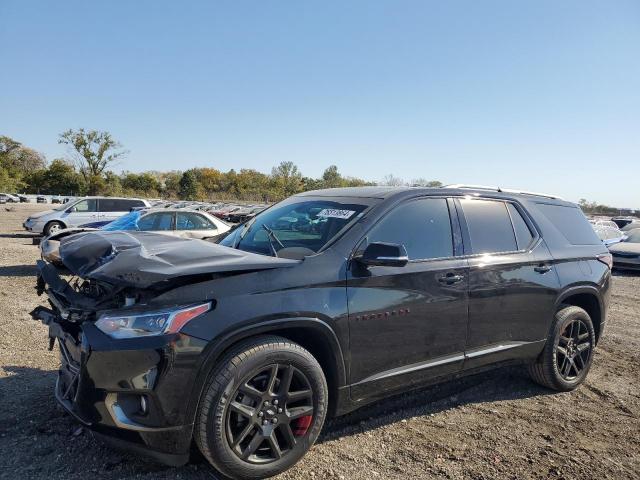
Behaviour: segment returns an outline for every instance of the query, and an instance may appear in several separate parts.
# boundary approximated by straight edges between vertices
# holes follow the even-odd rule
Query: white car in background
[[[20,203],[20,198],[17,196],[12,194],[4,193],[0,193],[0,198],[3,198],[5,201],[2,203]]]
[[[54,234],[64,229],[76,227],[93,222],[112,221],[136,208],[144,208],[150,206],[148,201],[142,199],[109,197],[84,197],[61,205],[55,209],[37,213],[28,217],[22,225],[28,231],[48,236]]]
[[[215,217],[204,212],[180,208],[160,208],[133,211],[109,223],[98,228],[86,227],[71,228],[58,231],[43,239],[40,244],[41,256],[44,260],[56,264],[60,263],[59,249],[61,239],[79,233],[99,230],[104,231],[120,231],[131,232],[135,231],[150,232],[190,239],[213,240],[232,229],[230,225]]]

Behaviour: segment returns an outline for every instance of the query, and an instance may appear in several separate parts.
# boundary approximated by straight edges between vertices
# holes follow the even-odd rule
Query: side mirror
[[[406,265],[409,260],[405,245],[379,242],[369,244],[361,254],[353,259],[363,264],[369,266],[379,266],[402,267]]]

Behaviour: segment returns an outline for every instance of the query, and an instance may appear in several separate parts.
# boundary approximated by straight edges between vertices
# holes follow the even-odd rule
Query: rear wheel
[[[198,411],[195,428],[195,439],[202,453],[215,468],[231,478],[256,479],[275,475],[289,468],[301,458],[316,440],[325,419],[328,398],[326,381],[320,366],[313,356],[299,345],[280,337],[259,337],[236,348],[213,370],[204,392]]]
[[[61,230],[65,228],[63,224],[61,222],[57,221],[52,221],[46,224],[43,232],[45,236],[48,236],[53,235],[57,233]]]
[[[574,306],[565,306],[557,312],[544,350],[536,362],[529,367],[530,374],[534,381],[546,387],[561,391],[573,390],[584,381],[591,366],[595,344],[595,332],[591,318],[584,309]]]

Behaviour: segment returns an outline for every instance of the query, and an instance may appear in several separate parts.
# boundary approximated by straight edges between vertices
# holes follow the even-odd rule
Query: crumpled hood
[[[169,279],[191,275],[249,270],[269,269],[296,265],[301,261],[266,256],[243,251],[201,240],[186,239],[147,232],[99,231],[81,233],[61,239],[59,252],[62,263],[73,273],[81,277],[104,281],[109,283],[144,288]]]

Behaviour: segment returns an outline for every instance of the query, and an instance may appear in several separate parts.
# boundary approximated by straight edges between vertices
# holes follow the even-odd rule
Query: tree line
[[[128,153],[109,132],[79,129],[66,131],[59,135],[58,142],[68,146],[68,157],[58,158],[48,163],[43,155],[7,136],[0,135],[0,192],[80,196],[91,195],[128,196],[192,200],[242,200],[274,202],[303,191],[325,188],[380,185],[408,185],[437,187],[443,185],[438,181],[432,181],[421,178],[408,182],[389,174],[381,181],[375,182],[342,175],[334,164],[327,167],[320,178],[305,177],[293,162],[285,161],[274,167],[269,174],[252,169],[232,169],[226,172],[210,167],[194,168],[183,171],[148,171],[140,173],[125,171],[118,174],[113,171],[114,165]]]

